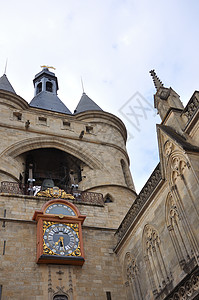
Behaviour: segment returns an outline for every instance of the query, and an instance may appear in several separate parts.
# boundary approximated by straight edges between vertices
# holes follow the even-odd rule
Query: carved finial
[[[150,73],[152,77],[156,90],[157,90],[161,87],[163,87],[163,84],[156,74],[155,71],[156,70],[151,70]]]

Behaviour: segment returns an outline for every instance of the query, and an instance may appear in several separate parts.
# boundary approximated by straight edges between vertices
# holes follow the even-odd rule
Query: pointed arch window
[[[112,203],[113,202],[113,198],[109,193],[105,195],[104,199],[104,203]]]
[[[179,265],[184,269],[186,269],[186,264],[189,263],[193,255],[193,249],[191,248],[191,244],[189,240],[189,231],[188,229],[186,233],[186,224],[184,224],[183,219],[184,218],[180,217],[179,211],[177,206],[170,192],[169,194],[166,203],[166,222],[174,249],[178,260]]]
[[[154,295],[158,295],[165,287],[170,281],[166,267],[163,257],[161,243],[158,232],[154,227],[150,225],[146,225],[144,229],[143,236],[143,250],[148,276],[152,290],[152,291]]]
[[[140,282],[139,273],[138,267],[136,261],[132,255],[131,256],[130,252],[127,252],[125,256],[124,263],[124,271],[125,283],[127,295],[127,299],[130,299],[139,300],[143,299]]]

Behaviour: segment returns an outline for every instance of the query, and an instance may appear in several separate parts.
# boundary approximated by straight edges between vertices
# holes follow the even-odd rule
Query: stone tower
[[[63,299],[67,300],[112,299],[126,299],[119,264],[116,256],[113,252],[114,244],[114,234],[126,213],[136,197],[136,193],[129,169],[129,159],[126,148],[127,131],[122,121],[112,114],[105,112],[92,100],[84,92],[73,114],[57,96],[58,82],[54,73],[50,71],[48,67],[44,67],[42,71],[36,75],[33,81],[35,90],[34,98],[29,104],[15,92],[5,74],[0,79],[0,181],[1,185],[0,198],[0,254],[1,258],[0,273],[0,298],[24,300],[29,299],[46,300]],[[69,262],[52,263],[48,262],[39,264],[36,258],[38,250],[38,221],[35,215],[43,211],[50,201],[55,201],[56,205],[63,204],[72,209],[80,220],[82,215],[86,219],[82,225],[82,245],[85,253],[83,266],[79,266]],[[60,239],[54,243],[63,247],[64,241]],[[66,218],[60,213],[59,218]]]

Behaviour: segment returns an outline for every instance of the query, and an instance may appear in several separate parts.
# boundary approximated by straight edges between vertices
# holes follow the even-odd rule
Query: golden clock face
[[[60,223],[44,221],[43,228],[43,249],[45,254],[52,255],[56,255],[64,257],[67,256],[81,256],[80,245],[78,228],[78,224],[74,224]]]

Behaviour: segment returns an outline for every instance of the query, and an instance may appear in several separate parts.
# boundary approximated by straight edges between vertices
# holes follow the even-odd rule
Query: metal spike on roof
[[[162,82],[158,77],[156,74],[155,70],[151,70],[149,73],[151,74],[156,90],[160,89],[159,88],[164,86]]]
[[[16,94],[15,90],[13,88],[6,75],[5,73],[1,78],[0,76],[0,90],[3,90],[14,93]]]

